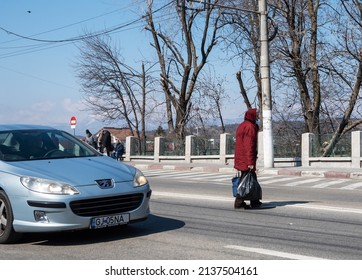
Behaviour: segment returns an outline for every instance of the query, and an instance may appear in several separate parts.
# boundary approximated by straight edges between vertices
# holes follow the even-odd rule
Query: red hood
[[[246,119],[244,120],[248,120],[254,123],[256,123],[257,115],[257,109],[248,109],[245,114],[244,118]]]

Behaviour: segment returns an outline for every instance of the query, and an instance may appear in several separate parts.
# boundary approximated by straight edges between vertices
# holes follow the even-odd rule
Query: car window
[[[75,137],[63,131],[55,130],[20,130],[16,131],[0,132],[0,160],[9,161],[40,160],[45,159],[68,158],[77,157],[96,156],[100,155],[98,152]]]

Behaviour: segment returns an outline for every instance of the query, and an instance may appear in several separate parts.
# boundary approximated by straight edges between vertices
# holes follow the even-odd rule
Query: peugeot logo
[[[114,183],[113,179],[98,179],[100,180],[95,180],[95,181],[99,187],[103,189],[112,188],[114,187]]]

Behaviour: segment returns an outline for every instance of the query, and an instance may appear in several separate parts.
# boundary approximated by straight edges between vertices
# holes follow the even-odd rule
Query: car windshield
[[[63,131],[42,129],[40,130],[24,130],[0,131],[0,160],[7,161],[17,161],[40,160],[44,159],[67,158],[82,157],[97,156],[101,155],[97,151],[87,144],[73,136]]]

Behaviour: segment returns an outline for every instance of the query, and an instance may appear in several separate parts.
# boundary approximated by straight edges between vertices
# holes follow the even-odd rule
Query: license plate
[[[99,217],[95,217],[91,219],[90,228],[93,229],[120,225],[129,223],[129,214],[120,214],[116,215],[112,215]]]

